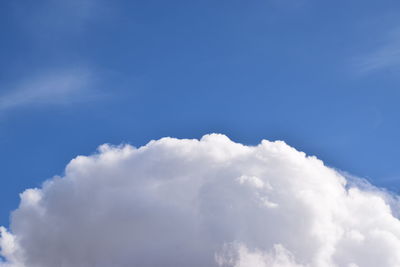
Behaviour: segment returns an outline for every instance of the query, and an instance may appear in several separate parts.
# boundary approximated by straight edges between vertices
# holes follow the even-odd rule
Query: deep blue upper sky
[[[396,192],[400,191],[399,137],[400,93],[400,2],[395,0],[369,1],[260,0],[147,1],[57,0],[27,1],[1,1],[0,6],[0,180],[0,225],[7,225],[10,211],[18,206],[18,194],[27,188],[39,186],[44,180],[63,173],[63,167],[76,155],[93,153],[98,145],[128,143],[138,146],[161,137],[198,138],[207,133],[216,132],[227,134],[232,140],[248,144],[258,144],[261,139],[282,140],[302,151],[317,156],[329,165],[369,179],[373,183]]]

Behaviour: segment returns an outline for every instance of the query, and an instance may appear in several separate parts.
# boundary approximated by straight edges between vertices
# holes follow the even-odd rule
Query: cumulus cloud
[[[168,138],[153,141],[142,147],[102,145],[96,155],[75,157],[67,166],[63,177],[54,177],[37,189],[29,189],[22,193],[20,206],[12,215],[10,229],[1,228],[0,250],[6,261],[0,266],[15,267],[159,266],[293,267],[400,267],[400,221],[394,214],[386,193],[374,188],[360,187],[355,183],[348,183],[344,176],[314,157],[309,157],[280,141],[272,142],[264,140],[257,146],[247,146],[233,142],[223,135],[205,135],[201,140],[183,140]]]

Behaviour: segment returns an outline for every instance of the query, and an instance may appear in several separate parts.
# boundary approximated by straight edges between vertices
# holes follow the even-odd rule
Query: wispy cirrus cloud
[[[6,91],[0,95],[0,112],[3,112],[22,107],[42,105],[65,105],[83,101],[96,95],[92,88],[94,81],[92,73],[86,69],[66,69],[68,70],[51,71],[45,72],[26,79],[19,83],[11,87],[11,89],[5,88]]]
[[[367,73],[395,67],[400,67],[400,28],[388,31],[382,38],[382,41],[381,41],[369,52],[355,59],[355,64],[359,73]]]
[[[43,0],[45,1],[35,2],[33,4],[19,3],[14,3],[14,10],[16,17],[21,18],[19,22],[26,29],[34,35],[39,35],[40,37],[47,36],[49,32],[54,32],[58,34],[70,32],[79,32],[92,22],[105,16],[110,13],[110,5],[108,5],[102,0],[72,0],[68,1],[56,0]]]

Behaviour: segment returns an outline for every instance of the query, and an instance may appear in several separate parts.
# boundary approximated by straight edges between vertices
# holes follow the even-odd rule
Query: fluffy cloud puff
[[[75,157],[67,166],[64,177],[56,177],[48,181],[39,189],[29,189],[22,193],[20,206],[12,215],[10,230],[1,227],[0,251],[6,260],[1,266],[14,267],[85,267],[134,266],[169,267],[186,266],[199,267],[208,266],[257,267],[400,267],[400,221],[394,214],[386,194],[374,189],[350,185],[343,176],[314,157],[309,157],[280,141],[275,142],[263,141],[258,146],[247,146],[233,142],[223,135],[205,135],[201,140],[183,140],[168,138],[152,141],[139,149],[128,145],[116,147],[103,144],[96,155]]]

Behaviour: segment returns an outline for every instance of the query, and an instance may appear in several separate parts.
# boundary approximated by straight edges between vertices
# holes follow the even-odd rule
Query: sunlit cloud
[[[89,156],[78,156],[67,165],[64,177],[56,177],[44,183],[41,188],[29,189],[22,193],[19,208],[13,212],[9,230],[1,228],[0,248],[7,262],[0,266],[19,267],[149,266],[153,267],[202,266],[263,267],[400,267],[400,221],[391,210],[399,206],[397,198],[361,180],[352,178],[326,166],[315,157],[310,157],[280,141],[272,142],[264,140],[257,146],[247,146],[233,142],[223,135],[212,134],[196,140],[165,138],[151,142],[142,147],[101,145],[97,154]]]

